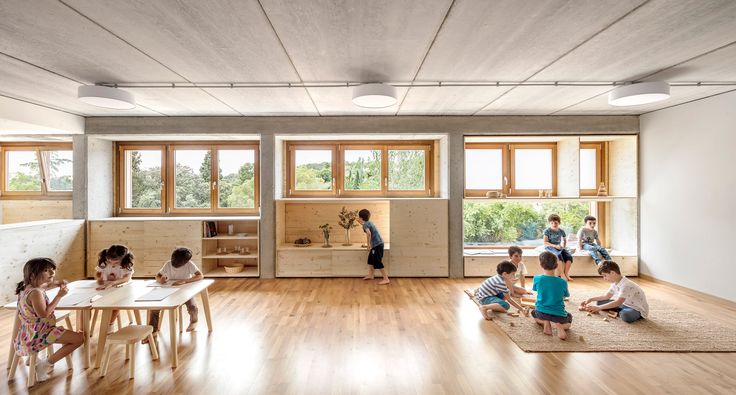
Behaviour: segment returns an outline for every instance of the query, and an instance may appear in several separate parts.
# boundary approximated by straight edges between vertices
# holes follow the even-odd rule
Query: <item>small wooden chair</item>
[[[106,343],[107,343],[104,356],[104,360],[100,377],[104,377],[107,373],[109,365],[111,349],[117,344],[121,344],[126,346],[125,360],[130,359],[129,370],[129,379],[134,379],[135,363],[135,350],[136,344],[144,339],[148,339],[153,361],[159,358],[156,344],[152,335],[153,327],[149,325],[130,325],[108,335]]]
[[[27,382],[27,387],[32,387],[37,382],[36,371],[37,353],[30,353],[29,358],[29,372]],[[14,352],[8,375],[8,383],[14,379],[15,373],[21,357],[13,348]],[[64,320],[68,330],[73,330],[69,312],[56,316],[56,324]],[[65,358],[67,364],[68,370],[73,370],[73,365],[71,355],[67,355]],[[54,351],[52,343],[46,349],[48,358],[52,355]],[[16,339],[11,339],[12,343]]]
[[[94,331],[97,323],[98,315],[99,310],[96,309],[92,311],[92,316],[90,322],[90,327],[89,338],[93,337]],[[124,310],[127,312],[128,322],[129,326],[134,324],[134,318],[132,310]],[[118,331],[123,328],[121,315],[119,313],[116,320],[117,326]]]

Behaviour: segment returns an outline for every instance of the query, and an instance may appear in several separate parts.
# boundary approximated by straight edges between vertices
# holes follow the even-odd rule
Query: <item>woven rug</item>
[[[597,294],[592,292],[576,291],[566,305],[568,312],[573,314],[573,322],[566,341],[560,340],[553,328],[553,336],[544,335],[541,328],[532,317],[514,317],[497,312],[492,322],[508,335],[521,349],[527,352],[704,352],[736,352],[736,329],[690,312],[684,311],[655,299],[649,301],[650,309],[649,318],[628,324],[619,319],[609,318],[605,321],[606,314],[587,316],[586,312],[578,311],[579,304],[584,300]],[[479,304],[472,296],[473,290],[464,290],[472,301]],[[479,312],[477,318],[482,319]],[[510,311],[517,311],[512,307]]]

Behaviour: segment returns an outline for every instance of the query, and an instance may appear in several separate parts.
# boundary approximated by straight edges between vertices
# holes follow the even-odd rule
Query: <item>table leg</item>
[[[134,310],[134,314],[137,326],[138,325],[142,325],[142,319],[140,310]]]
[[[13,357],[15,354],[14,342],[18,332],[20,324],[20,320],[16,311],[14,311],[14,321],[11,339],[10,338],[10,343],[8,355],[8,362],[5,369],[10,369],[12,363]]]
[[[206,287],[204,290],[200,292],[200,294],[207,323],[209,333],[213,330],[210,311],[208,291]]]
[[[105,323],[109,323],[112,315],[112,310],[108,309],[103,310],[99,327],[99,333],[97,349],[96,357],[95,362],[95,368],[99,368],[101,363],[105,348],[106,344],[107,333],[108,325]]]
[[[178,352],[177,329],[177,322],[178,308],[173,308],[169,310],[169,319],[170,337],[171,359],[172,368],[176,368],[178,365]]]
[[[89,309],[78,311],[78,312],[81,317],[81,330],[84,335],[83,354],[83,368],[88,369],[90,365],[90,320],[91,310]]]

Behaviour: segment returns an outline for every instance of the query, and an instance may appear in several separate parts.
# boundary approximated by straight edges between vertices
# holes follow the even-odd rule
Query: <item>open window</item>
[[[73,155],[71,143],[34,145],[24,144],[9,144],[0,146],[0,155],[2,162],[2,198],[19,199],[71,199],[72,195],[73,173]]]

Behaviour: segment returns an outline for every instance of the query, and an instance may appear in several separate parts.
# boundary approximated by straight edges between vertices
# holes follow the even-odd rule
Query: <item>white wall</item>
[[[662,280],[731,300],[736,302],[736,288],[734,284],[735,261],[732,247],[736,239],[736,211],[733,206],[736,200],[736,91],[710,98],[644,115],[640,119],[640,155],[641,173],[640,186],[641,272]]]

